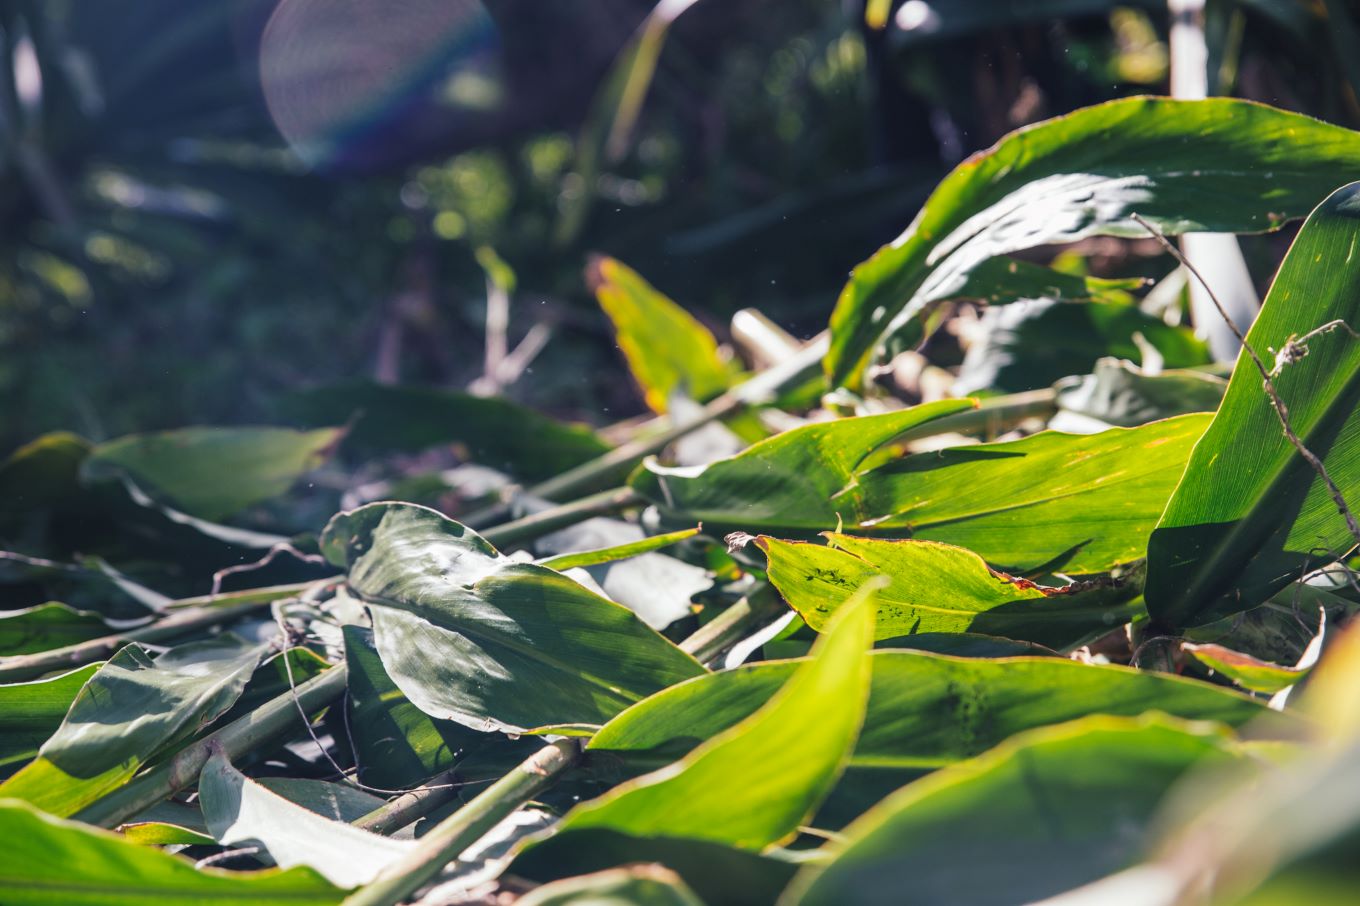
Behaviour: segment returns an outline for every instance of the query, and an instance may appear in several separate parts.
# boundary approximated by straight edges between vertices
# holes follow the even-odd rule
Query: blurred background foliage
[[[543,349],[516,380],[491,389],[562,417],[606,423],[644,410],[581,271],[592,252],[620,258],[722,335],[732,312],[752,305],[804,338],[821,329],[849,268],[904,228],[929,190],[954,163],[1021,125],[1120,95],[1166,92],[1168,15],[1164,4],[1073,0],[745,0],[485,0],[134,0],[0,0],[0,448],[8,450],[46,430],[70,428],[93,440],[176,425],[280,422],[278,400],[298,389],[356,377],[461,389],[482,378],[489,291],[508,297],[510,348],[536,329]],[[1343,0],[1210,0],[1206,14],[1213,92],[1253,98],[1357,127],[1360,56],[1353,8]],[[1170,265],[1138,245],[1089,242],[1068,258],[1072,269],[1132,273],[1164,274]],[[1078,371],[1129,338],[1096,325]],[[1259,280],[1271,273],[1275,254],[1249,254]],[[625,83],[655,58],[655,79]],[[1282,251],[1287,236],[1245,240]]]

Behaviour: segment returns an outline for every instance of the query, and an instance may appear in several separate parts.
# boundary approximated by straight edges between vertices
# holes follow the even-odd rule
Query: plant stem
[[[456,769],[451,769],[432,778],[423,786],[400,795],[353,822],[356,827],[378,834],[389,835],[419,819],[433,810],[457,797],[459,786],[456,777]]]
[[[231,621],[248,615],[276,600],[296,594],[315,582],[314,581],[224,593],[217,596],[216,604],[180,610],[150,625],[46,651],[0,659],[0,683],[26,681],[58,670],[69,669],[107,658],[124,645],[133,642],[157,642],[176,637],[195,630]],[[175,605],[198,604],[212,600],[209,596],[179,600]]]
[[[578,523],[592,517],[613,513],[642,501],[641,497],[629,487],[621,487],[599,492],[569,503],[556,506],[528,516],[487,529],[481,533],[487,540],[499,547],[539,537],[561,528]]]
[[[985,437],[993,437],[1013,428],[1030,418],[1051,416],[1056,410],[1056,391],[1050,387],[983,399],[975,409],[944,416],[913,428],[894,440],[899,443],[950,433],[981,434]]]
[[[387,869],[373,882],[357,891],[344,901],[344,906],[396,906],[441,871],[443,867],[552,782],[579,759],[581,750],[578,740],[564,739],[552,743],[537,751],[513,770],[427,833],[411,853]]]
[[[341,696],[348,686],[348,666],[340,664],[280,695],[223,728],[191,744],[166,761],[84,809],[74,817],[79,821],[112,828],[196,782],[203,767],[214,750],[220,749],[232,762],[252,752],[265,751],[281,742],[298,729],[299,707],[309,715],[317,712]]]
[[[682,642],[679,647],[703,663],[710,663],[756,628],[767,618],[783,610],[783,602],[770,584],[766,583],[756,590],[741,598]]]

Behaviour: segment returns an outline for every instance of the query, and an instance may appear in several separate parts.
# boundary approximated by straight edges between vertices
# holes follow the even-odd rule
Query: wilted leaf
[[[559,832],[601,827],[637,836],[690,837],[759,850],[792,836],[834,785],[853,747],[861,726],[870,683],[869,648],[873,632],[872,583],[857,593],[805,662],[758,712],[705,742],[673,765],[620,785],[572,810],[559,825]],[[815,727],[805,725],[808,715],[818,715]]]
[[[723,392],[733,383],[734,371],[720,356],[716,340],[706,328],[684,309],[658,291],[633,270],[615,259],[600,256],[592,261],[587,276],[598,301],[612,323],[618,345],[625,357],[632,375],[643,391],[646,403],[654,412],[667,413],[672,395],[678,393],[702,403]]]
[[[39,757],[0,786],[0,798],[23,799],[54,815],[69,816],[126,782],[153,754],[223,714],[239,697],[267,646],[248,644],[231,635],[217,639],[178,646],[154,659],[138,644],[127,645],[95,672],[79,693],[59,729],[41,746]]]
[[[695,660],[637,619],[629,610],[592,592],[554,570],[505,558],[476,533],[430,509],[402,504],[373,504],[335,517],[323,533],[322,546],[330,562],[348,570],[348,588],[370,606],[377,648],[388,674],[407,697],[430,716],[453,720],[476,729],[517,732],[543,725],[573,723],[600,724],[636,700],[704,670]]]
[[[767,554],[769,580],[812,629],[822,631],[837,609],[840,598],[875,575],[885,576],[891,581],[877,595],[876,639],[884,639],[924,632],[975,632],[1031,641],[1062,649],[1123,623],[1142,611],[1141,604],[1129,601],[1138,591],[1095,582],[1093,587],[1049,588],[992,571],[979,556],[966,549],[936,542],[876,540],[826,532],[828,545],[783,541],[763,535],[755,543]]]
[[[152,902],[166,906],[201,906],[206,903],[284,906],[336,904],[344,895],[309,869],[275,870],[241,873],[195,868],[191,862],[123,839],[119,835],[45,815],[24,802],[0,801],[0,838],[6,842],[0,849],[0,885],[6,906],[118,906],[134,902]]]
[[[261,844],[281,867],[307,865],[339,887],[354,887],[370,882],[383,869],[411,851],[412,844],[364,831],[341,821],[327,819],[266,789],[236,770],[220,752],[208,760],[198,781],[204,816],[214,838],[223,845]]]
[[[1198,445],[1148,544],[1147,606],[1156,623],[1169,629],[1198,625],[1250,608],[1356,544],[1322,480],[1284,435],[1258,373],[1243,350],[1222,404]],[[1281,267],[1246,341],[1262,356],[1284,349],[1291,339],[1339,319],[1360,330],[1360,262],[1353,254],[1360,237],[1360,182],[1335,191],[1305,222]],[[1285,366],[1273,380],[1297,436],[1317,456],[1353,506],[1360,506],[1354,491],[1360,481],[1360,344],[1343,328],[1308,340],[1306,357]]]
[[[943,770],[903,788],[847,827],[842,840],[828,846],[835,859],[828,864],[807,866],[786,892],[780,903],[854,905],[865,904],[1028,904],[1096,879],[1133,863],[1150,841],[1150,823],[1166,790],[1192,766],[1230,763],[1237,754],[1230,739],[1210,725],[1187,724],[1156,716],[1137,720],[1097,717],[1026,733],[973,760]]]
[[[1170,235],[1185,232],[1254,232],[1274,229],[1290,218],[1302,216],[1347,173],[1360,172],[1360,137],[1346,129],[1251,102],[1230,99],[1188,100],[1129,98],[1087,108],[1013,132],[990,149],[966,160],[940,183],[905,233],[854,270],[831,318],[832,343],[825,369],[832,384],[856,384],[864,367],[887,347],[914,347],[923,336],[922,317],[932,303],[958,295],[971,270],[994,257],[1041,245],[1070,242],[1093,235],[1146,236],[1130,215],[1136,212]]]
[[[280,428],[190,428],[152,434],[132,435],[96,446],[85,461],[81,472],[88,479],[127,474],[140,486],[162,494],[171,505],[203,520],[221,520],[254,504],[286,493],[301,475],[319,466],[343,432],[334,428],[303,432]]]

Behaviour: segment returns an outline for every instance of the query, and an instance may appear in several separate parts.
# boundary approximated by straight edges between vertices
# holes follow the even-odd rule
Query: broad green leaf
[[[879,540],[826,532],[828,545],[783,541],[763,535],[754,542],[767,554],[769,580],[810,627],[821,632],[837,610],[840,596],[878,574],[891,580],[877,596],[876,638],[884,639],[924,632],[974,632],[1024,640],[1062,649],[1122,624],[1143,611],[1140,603],[1129,601],[1138,588],[1119,588],[1099,583],[1092,587],[1050,588],[993,571],[973,551],[937,542]]]
[[[138,644],[127,645],[95,672],[77,695],[59,729],[41,746],[39,757],[0,786],[0,797],[23,799],[54,815],[69,816],[125,783],[151,757],[166,746],[189,735],[227,711],[243,691],[266,646],[248,644],[230,635],[213,640],[180,645],[154,659]]]
[[[1291,722],[1273,716],[1261,702],[1212,683],[1111,665],[1088,665],[1064,659],[1023,657],[983,660],[897,650],[877,650],[871,656],[872,682],[864,725],[850,761],[851,768],[938,768],[976,756],[1016,733],[1097,714],[1134,718],[1154,709],[1190,720],[1214,720],[1236,727],[1258,720],[1262,731],[1287,731]],[[630,774],[683,757],[702,740],[716,736],[753,714],[795,673],[801,661],[773,661],[738,667],[685,682],[644,700],[605,725],[591,740],[587,750],[607,770],[612,763]]]
[[[559,571],[598,565],[614,562],[657,550],[691,538],[698,534],[699,528],[694,528],[646,537],[641,540],[600,549],[561,554],[536,561],[541,565]]]
[[[1022,300],[1045,299],[1064,302],[1125,302],[1130,298],[1129,291],[1138,289],[1145,283],[1141,278],[1109,279],[1066,273],[1027,261],[1006,257],[996,257],[986,261],[972,270],[956,296],[960,298],[976,300],[993,305],[1002,305]]]
[[[2,801],[0,813],[0,886],[6,906],[123,906],[130,903],[154,903],[169,906],[200,906],[205,903],[226,906],[285,906],[336,904],[344,897],[342,892],[308,869],[274,870],[241,873],[195,868],[192,862],[129,841],[116,834],[45,815],[22,801]]]
[[[939,418],[975,407],[970,400],[946,400],[889,413],[802,425],[758,443],[736,455],[704,467],[667,468],[649,460],[631,479],[633,487],[664,510],[687,520],[716,523],[722,528],[780,528],[793,525],[814,531],[835,528],[838,513],[844,512],[848,523],[857,514],[862,495],[857,485],[866,459],[902,434]]]
[[[1174,370],[1151,374],[1143,373],[1129,362],[1116,359],[1102,359],[1096,363],[1092,374],[1064,379],[1055,385],[1056,401],[1060,410],[1095,419],[1113,426],[1132,427],[1158,419],[1195,412],[1211,412],[1217,409],[1227,388],[1227,382],[1216,376],[1192,370]]]
[[[1250,608],[1356,544],[1324,483],[1284,435],[1258,373],[1243,350],[1221,407],[1191,456],[1182,479],[1149,541],[1146,595],[1149,612],[1160,625],[1170,629],[1198,625]],[[1354,253],[1360,238],[1360,182],[1333,192],[1307,219],[1283,263],[1246,341],[1271,367],[1270,350],[1282,350],[1291,339],[1339,319],[1360,330],[1360,260]],[[1352,507],[1360,506],[1355,490],[1360,484],[1360,344],[1344,328],[1307,340],[1307,356],[1284,367],[1273,380],[1297,436],[1321,461]]]
[[[969,446],[912,455],[861,471],[855,465],[893,429],[886,415],[844,421],[886,428],[866,439],[840,433],[802,435],[799,428],[756,445],[736,457],[696,470],[667,469],[650,463],[633,478],[634,487],[672,518],[704,522],[707,531],[736,530],[802,538],[843,526],[856,534],[933,540],[969,548],[997,567],[1021,573],[1046,565],[1074,574],[1095,574],[1142,558],[1148,535],[1162,511],[1194,443],[1208,422],[1208,415],[1187,415],[1131,429],[1111,429],[1095,435],[1072,435],[1048,431],[1016,441]],[[892,414],[901,417],[927,406]]]
[[[338,887],[353,887],[369,883],[380,871],[410,852],[412,844],[364,831],[341,821],[329,819],[268,790],[236,770],[220,752],[209,759],[198,779],[204,817],[213,837],[222,845],[261,844],[280,867],[309,866]]]
[[[606,870],[598,873],[556,881],[537,888],[516,901],[521,906],[567,906],[571,904],[597,906],[705,906],[675,873],[658,866],[638,865],[632,867]]]
[[[1226,677],[1239,686],[1250,691],[1273,694],[1297,683],[1307,675],[1312,666],[1285,666],[1263,660],[1218,644],[1182,643],[1181,649],[1206,667]]]
[[[1046,387],[1063,378],[1091,371],[1102,357],[1110,356],[1139,361],[1144,357],[1136,336],[1156,349],[1166,367],[1179,368],[1205,364],[1211,361],[1208,347],[1187,328],[1169,326],[1158,318],[1141,311],[1136,303],[1103,301],[1081,304],[1063,303],[1048,299],[1034,299],[986,314],[982,323],[986,333],[969,348],[953,388],[954,394],[965,395],[984,391],[1015,392]]]
[[[127,473],[138,485],[163,495],[170,504],[200,519],[217,520],[229,517],[252,505],[286,493],[301,475],[319,466],[342,435],[342,430],[333,428],[302,432],[279,428],[190,428],[151,434],[131,435],[96,446],[84,463],[83,473],[87,479]]]
[[[672,396],[678,393],[700,402],[705,402],[729,388],[734,378],[734,369],[720,356],[716,340],[705,327],[684,309],[658,291],[633,270],[615,259],[600,257],[592,261],[588,276],[598,301],[613,325],[617,342],[648,406],[657,413],[667,413]]]
[[[97,614],[85,611],[80,611],[58,602],[49,602],[38,606],[0,613],[0,657],[39,652],[74,644],[109,634],[112,630],[107,622]]]
[[[1022,734],[974,760],[945,769],[903,788],[846,828],[842,840],[828,845],[833,861],[804,868],[780,901],[786,904],[856,906],[863,904],[1027,904],[1100,878],[1133,863],[1151,841],[1151,822],[1167,789],[1193,766],[1225,765],[1240,757],[1230,738],[1212,725],[1183,723],[1156,715],[1138,720],[1096,717]]]
[[[344,627],[346,659],[349,669],[348,705],[350,710],[351,737],[355,747],[359,781],[376,787],[394,789],[409,787],[453,766],[459,752],[473,735],[467,728],[453,722],[431,718],[405,697],[384,669],[370,631],[352,625]]]
[[[435,446],[464,445],[471,460],[532,480],[547,478],[608,452],[609,446],[588,429],[559,422],[512,402],[431,388],[409,386],[391,387],[364,381],[354,381],[301,391],[285,400],[281,409],[288,418],[307,426],[344,423],[350,425],[342,447],[360,459],[395,452],[415,453]]]
[[[831,318],[832,345],[824,366],[833,385],[856,384],[865,366],[892,347],[914,347],[924,335],[923,317],[936,302],[957,296],[973,269],[994,257],[1042,245],[1071,242],[1094,235],[1141,237],[1147,234],[1129,215],[1137,213],[1170,235],[1186,232],[1256,232],[1278,228],[1288,219],[1302,216],[1341,180],[1360,171],[1360,135],[1307,117],[1235,99],[1183,100],[1131,97],[1084,109],[1016,131],[991,148],[964,161],[940,183],[906,231],[854,270]]]
[[[632,612],[548,568],[507,558],[470,529],[427,508],[400,504],[373,504],[334,517],[320,541],[329,561],[348,570],[348,588],[370,607],[377,649],[388,673],[403,693],[425,713],[478,729],[517,732],[549,724],[599,724],[648,694],[704,671],[691,657],[641,622]]]
[[[638,836],[669,836],[695,838],[760,850],[791,837],[833,787],[853,749],[863,721],[871,677],[868,653],[873,633],[873,596],[874,582],[856,592],[812,654],[759,711],[700,745],[677,763],[615,787],[601,797],[573,808],[558,826],[562,832],[588,828],[604,828]],[[815,714],[815,727],[806,723]]]
[[[99,668],[100,664],[91,664],[52,678],[16,684],[0,685],[0,775],[12,771],[14,767],[35,757],[43,743],[58,729],[79,692]]]
[[[611,830],[596,828],[551,836],[522,851],[507,870],[507,874],[544,882],[617,867],[646,863],[662,865],[678,874],[707,906],[748,906],[755,903],[772,903],[793,877],[798,865],[785,850],[760,853],[703,840],[674,837],[634,837]]]

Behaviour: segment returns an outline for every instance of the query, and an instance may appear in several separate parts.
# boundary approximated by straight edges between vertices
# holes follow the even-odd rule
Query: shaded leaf
[[[709,331],[684,309],[658,291],[632,269],[612,258],[600,257],[591,261],[587,277],[601,306],[613,325],[617,344],[626,358],[631,373],[643,392],[646,403],[655,413],[667,413],[673,395],[679,394],[704,403],[726,390],[733,382],[735,371],[719,354],[717,342]]]
[[[293,393],[280,405],[284,415],[299,424],[311,426],[344,423],[349,425],[343,449],[361,459],[394,452],[414,453],[438,445],[465,444],[471,460],[533,480],[550,477],[607,452],[610,447],[588,429],[560,423],[534,411],[502,399],[477,397],[457,392],[415,386],[391,387],[365,381],[352,381]]]
[[[1169,629],[1198,625],[1248,609],[1356,544],[1323,482],[1284,435],[1257,372],[1243,350],[1222,404],[1198,445],[1148,545],[1147,605],[1156,622]],[[1360,328],[1360,261],[1353,253],[1360,236],[1360,182],[1333,192],[1307,219],[1283,263],[1246,341],[1262,356],[1284,348],[1291,339],[1338,319]],[[1322,462],[1344,494],[1360,484],[1360,345],[1342,328],[1309,340],[1307,356],[1286,366],[1273,381],[1297,436]]]
[[[1055,386],[1057,404],[1062,411],[1092,418],[1109,425],[1131,427],[1158,419],[1195,412],[1211,412],[1217,409],[1227,388],[1227,382],[1213,375],[1191,370],[1175,370],[1146,375],[1129,362],[1116,359],[1102,359],[1096,363],[1092,374],[1064,379]]]
[[[532,891],[517,901],[522,906],[565,906],[569,904],[591,904],[595,906],[705,906],[675,873],[658,866],[638,865],[628,868],[613,869],[550,883]]]
[[[847,827],[842,841],[828,845],[834,859],[829,864],[808,866],[798,875],[780,903],[818,904],[1027,904],[1097,879],[1133,863],[1150,841],[1150,825],[1165,791],[1192,766],[1230,763],[1238,755],[1230,739],[1210,725],[1182,723],[1151,715],[1140,720],[1096,717],[1020,735],[979,758],[941,771],[903,788]]]
[[[31,682],[0,685],[0,774],[11,772],[14,767],[35,757],[43,743],[59,728],[71,705],[85,684],[100,668],[101,664],[91,664],[60,675]]]
[[[997,255],[1099,235],[1141,237],[1147,233],[1129,217],[1136,211],[1170,235],[1185,232],[1257,232],[1276,228],[1290,218],[1302,216],[1335,186],[1340,174],[1360,172],[1360,136],[1346,129],[1262,105],[1234,99],[1185,100],[1129,98],[1090,107],[1016,131],[958,166],[939,184],[906,232],[855,269],[831,317],[832,345],[824,365],[832,384],[856,384],[865,366],[887,349],[916,346],[924,334],[922,318],[934,302],[958,295],[972,269]]]
[[[412,844],[364,831],[341,821],[327,819],[272,792],[238,772],[220,752],[210,758],[199,776],[199,790],[204,816],[213,837],[224,846],[248,843],[262,845],[281,867],[307,865],[339,887],[354,887],[370,882],[383,869],[411,851]]]
[[[203,520],[218,520],[229,517],[252,505],[286,493],[301,475],[319,466],[342,433],[334,428],[303,432],[280,428],[190,428],[151,434],[131,435],[96,446],[81,468],[87,480],[126,473],[139,485],[163,495],[171,505]]]
[[[1141,278],[1107,279],[1078,274],[1070,274],[1027,261],[1006,257],[996,257],[987,260],[969,272],[965,282],[957,294],[958,298],[975,300],[992,305],[1001,305],[1024,300],[1046,299],[1063,302],[1126,302],[1130,298],[1128,291],[1139,289],[1145,283]]]
[[[0,612],[0,657],[39,652],[74,644],[109,634],[113,629],[99,614],[77,610],[59,602],[47,603],[14,611]]]
[[[651,629],[624,607],[593,593],[571,579],[545,567],[505,558],[476,533],[430,509],[402,504],[374,504],[334,517],[320,542],[330,562],[347,569],[349,589],[370,606],[377,649],[389,675],[406,696],[428,714],[479,729],[500,729],[512,732],[558,723],[600,724],[636,700],[704,670],[695,660]]]
[[[0,786],[0,797],[23,799],[54,815],[69,816],[125,783],[154,753],[194,732],[229,709],[242,692],[266,647],[248,644],[232,635],[178,646],[154,659],[138,644],[127,645],[96,671],[77,695],[59,729],[41,746],[39,757]]]
[[[877,540],[826,532],[828,545],[783,541],[763,535],[755,542],[767,555],[769,580],[810,627],[821,632],[837,610],[840,597],[874,576],[886,576],[890,581],[877,596],[876,638],[883,639],[923,632],[974,632],[1030,641],[1056,648],[1068,647],[1123,623],[1142,611],[1141,604],[1129,601],[1138,589],[1106,586],[1050,588],[990,570],[980,556],[966,549],[936,542]]]
[[[253,904],[259,906],[339,903],[344,894],[308,869],[276,870],[242,873],[197,868],[189,861],[125,840],[118,835],[43,814],[24,802],[4,801],[0,803],[0,836],[6,843],[0,850],[0,884],[6,906],[120,906],[132,902],[153,902],[167,906],[200,906],[204,904]]]
[[[706,741],[675,764],[615,787],[600,797],[575,807],[560,823],[559,832],[599,827],[633,835],[689,837],[760,850],[792,836],[835,784],[860,732],[870,684],[869,650],[874,617],[871,582],[847,603],[838,619],[807,659],[758,712]],[[818,715],[817,732],[808,732],[803,722],[810,715]]]
[[[872,682],[864,725],[850,761],[851,768],[939,768],[980,754],[1017,733],[1096,714],[1134,718],[1154,709],[1190,720],[1214,720],[1234,726],[1262,720],[1261,729],[1287,730],[1292,723],[1270,713],[1261,702],[1208,682],[1108,665],[1090,665],[1059,658],[968,659],[918,652],[879,650],[871,654]],[[752,715],[793,675],[801,661],[774,661],[718,672],[672,687],[632,707],[606,725],[591,740],[586,751],[604,771],[613,768],[632,773],[679,759],[702,741],[717,735]]]

